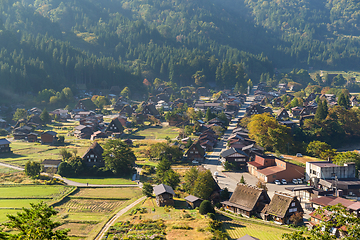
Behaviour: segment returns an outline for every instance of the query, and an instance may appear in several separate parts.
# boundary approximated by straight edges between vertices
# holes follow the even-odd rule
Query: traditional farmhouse
[[[83,155],[82,158],[84,163],[89,167],[93,167],[94,165],[98,167],[104,167],[105,165],[105,161],[104,163],[102,155],[103,153],[103,148],[95,141],[87,150]]]
[[[244,116],[248,117],[252,117],[250,116],[257,114],[261,114],[265,112],[264,110],[264,106],[263,108],[262,106],[258,104],[255,104],[251,106],[247,109],[246,110],[246,115]]]
[[[249,157],[246,153],[239,149],[233,148],[232,147],[228,149],[221,152],[220,155],[220,159],[223,164],[225,164],[225,162],[227,162],[235,165],[236,168],[242,168],[246,167]]]
[[[244,216],[250,217],[251,215],[260,216],[261,212],[266,205],[270,203],[270,199],[266,191],[266,190],[250,186],[243,184],[237,184],[236,188],[229,201],[225,201],[221,202],[221,203],[225,209]]]
[[[188,206],[194,209],[197,207],[199,207],[203,200],[202,199],[192,195],[190,195],[186,197],[185,198],[186,201]]]
[[[189,161],[191,161],[195,160],[201,162],[204,160],[205,156],[205,151],[200,144],[199,141],[197,141],[193,143],[188,150],[185,155],[186,155]]]
[[[85,99],[80,99],[77,104],[76,103],[75,109],[82,109],[86,111],[90,110],[94,110],[96,109],[96,105],[94,104],[90,98],[83,98]]]
[[[164,184],[161,184],[154,187],[154,192],[156,196],[156,200],[157,204],[159,207],[168,206],[172,206],[174,205],[174,201],[173,198],[175,194],[175,193],[172,187]]]
[[[0,139],[0,153],[4,153],[11,152],[10,144],[11,142],[6,139]]]
[[[265,207],[262,213],[265,219],[268,220],[272,219],[276,222],[282,224],[289,224],[291,223],[290,218],[293,214],[299,213],[303,214],[304,212],[300,203],[296,196],[292,196],[284,193],[276,192],[275,193],[269,205]]]
[[[74,136],[81,139],[90,139],[90,138],[93,133],[93,131],[91,127],[83,125],[79,125],[74,128]]]
[[[121,134],[123,133],[124,129],[121,123],[118,118],[114,118],[109,124],[105,131],[108,135],[110,135],[114,133]]]
[[[53,131],[48,131],[41,134],[41,143],[44,144],[53,144],[57,142],[57,133]]]
[[[295,178],[303,178],[305,170],[304,168],[296,165],[276,158],[276,157],[272,156],[256,155],[255,160],[247,163],[248,167],[249,173],[255,176],[259,179],[264,182],[273,182],[278,179],[284,179],[290,182]]]
[[[284,108],[281,109],[276,112],[276,119],[279,120],[284,120],[289,119],[289,115],[286,109]]]

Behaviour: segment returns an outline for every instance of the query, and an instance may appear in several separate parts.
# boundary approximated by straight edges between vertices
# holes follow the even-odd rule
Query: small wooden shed
[[[197,207],[199,207],[203,200],[203,199],[197,197],[192,195],[188,195],[190,196],[185,197],[186,203],[187,201],[188,206],[192,207],[193,209]]]
[[[172,187],[164,184],[161,184],[154,187],[154,192],[156,196],[156,200],[157,204],[159,207],[168,206],[173,206],[174,204],[173,195],[174,197],[175,193]]]

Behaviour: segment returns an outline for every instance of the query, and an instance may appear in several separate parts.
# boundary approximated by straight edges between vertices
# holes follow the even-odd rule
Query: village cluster
[[[239,110],[248,100],[244,94],[235,94],[230,90],[224,90],[216,94],[212,94],[201,86],[189,97],[170,100],[174,93],[172,88],[161,85],[157,88],[157,94],[149,97],[145,102],[135,103],[124,97],[118,97],[112,106],[117,115],[111,115],[111,121],[106,123],[103,117],[109,117],[95,112],[96,107],[90,98],[80,99],[72,111],[59,109],[49,112],[60,121],[78,121],[79,125],[67,133],[79,139],[88,139],[94,142],[81,157],[87,166],[104,167],[103,154],[103,148],[95,140],[101,138],[123,138],[125,132],[131,133],[134,124],[143,124],[146,119],[156,125],[164,124],[164,112],[173,112],[165,118],[168,126],[191,126],[195,133],[196,138],[180,134],[176,141],[171,144],[184,151],[183,161],[195,165],[200,165],[206,162],[208,157],[212,156],[215,148],[224,148],[217,145],[221,139],[227,143],[225,148],[219,154],[218,159],[224,167],[230,166],[234,169],[249,173],[263,183],[265,187],[255,186],[239,183],[228,200],[221,201],[219,197],[221,189],[214,174],[215,189],[210,200],[220,203],[222,209],[248,217],[255,216],[265,220],[272,220],[280,224],[301,223],[306,209],[310,213],[309,225],[313,226],[325,220],[313,210],[319,207],[333,205],[340,203],[359,216],[360,204],[346,198],[353,197],[360,197],[360,180],[356,178],[356,168],[354,163],[346,163],[341,167],[329,161],[308,161],[305,168],[288,161],[281,156],[276,156],[265,153],[265,149],[249,137],[249,131],[241,125],[241,119],[258,114],[267,113],[274,116],[279,123],[292,129],[302,125],[305,120],[313,118],[317,108],[316,97],[327,100],[329,106],[338,104],[334,94],[311,94],[307,96],[302,107],[296,106],[289,110],[280,107],[285,95],[290,101],[295,97],[286,91],[287,85],[279,84],[278,91],[266,91],[265,85],[260,83],[254,93],[253,100],[244,113],[239,115]],[[56,144],[60,139],[56,131],[41,131],[42,121],[39,116],[43,112],[38,108],[33,108],[28,111],[29,118],[18,121],[12,128],[12,140],[23,140],[45,144]],[[161,184],[154,187],[156,201],[159,206],[174,205],[175,190],[167,185]],[[184,116],[184,112],[175,111],[185,106],[193,108],[195,112],[201,112],[203,116],[209,111],[217,117],[206,120],[202,117],[197,119],[191,119]],[[192,195],[185,198],[190,207],[194,208],[199,207],[203,199]],[[276,191],[270,199],[265,183],[274,184],[279,184],[283,186],[282,191]],[[5,138],[0,140],[0,153],[11,152],[11,142]],[[234,117],[237,121],[229,136],[221,136],[226,130],[229,123]],[[62,160],[49,160],[43,162],[44,167],[50,167],[57,168]],[[351,97],[351,105],[357,105],[356,97]],[[125,139],[126,144],[132,146],[133,140]],[[222,114],[227,119],[220,119],[217,114]],[[6,128],[6,124],[2,119],[1,124]],[[187,149],[184,146],[191,141]],[[333,234],[341,234],[335,230]],[[301,157],[303,152],[296,155]],[[204,171],[203,166],[198,167]],[[278,109],[273,112],[273,107]]]

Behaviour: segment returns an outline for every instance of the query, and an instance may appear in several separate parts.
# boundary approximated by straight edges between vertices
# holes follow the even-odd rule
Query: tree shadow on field
[[[186,201],[178,200],[174,200],[174,205],[175,209],[188,209],[188,207]]]
[[[1,157],[1,159],[14,158],[20,158],[25,157],[25,155],[17,154],[16,154],[12,152],[8,153],[3,153],[0,155]]]

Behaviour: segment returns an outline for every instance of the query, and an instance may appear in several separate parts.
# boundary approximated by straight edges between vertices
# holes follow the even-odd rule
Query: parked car
[[[297,153],[296,156],[297,157],[301,157],[304,156],[300,153]]]
[[[281,182],[279,180],[275,180],[274,183],[277,185],[281,185]]]
[[[303,183],[302,179],[297,179],[298,183],[298,184],[302,184]]]
[[[281,182],[283,184],[287,184],[287,181],[284,179],[282,179]]]
[[[297,179],[293,179],[292,181],[294,184],[298,184],[298,180]]]

